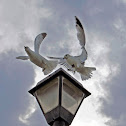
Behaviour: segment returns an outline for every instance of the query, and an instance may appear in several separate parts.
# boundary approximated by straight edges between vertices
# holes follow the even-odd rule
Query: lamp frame
[[[28,92],[34,96],[35,96],[36,99],[46,119],[49,125],[53,125],[54,121],[57,120],[64,120],[66,124],[66,126],[71,124],[77,112],[84,99],[85,98],[92,94],[84,88],[80,82],[79,82],[75,79],[69,74],[64,70],[61,68],[59,69],[53,73],[48,76],[44,79],[39,82],[38,82],[36,86],[30,90]],[[59,102],[57,107],[50,111],[46,113],[44,113],[43,109],[40,104],[39,99],[37,97],[35,92],[42,87],[47,84],[55,78],[58,77],[58,83],[59,87],[58,85],[59,97],[58,102]],[[63,78],[66,78],[67,79],[74,85],[78,88],[85,94],[82,99],[75,113],[75,114],[73,114],[71,113],[62,106],[62,90],[63,82]]]

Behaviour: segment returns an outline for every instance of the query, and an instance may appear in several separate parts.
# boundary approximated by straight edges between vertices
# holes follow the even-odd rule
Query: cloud
[[[32,67],[28,64],[26,62],[26,64],[18,62],[17,61],[15,58],[18,53],[15,53],[17,52],[11,50],[0,54],[0,82],[1,86],[0,90],[1,94],[0,96],[1,102],[1,107],[0,112],[4,113],[1,116],[2,119],[1,122],[2,125],[13,125],[16,123],[18,123],[18,119],[17,118],[19,113],[23,110],[25,105],[27,105],[28,95],[27,96],[28,84],[29,86],[32,82],[34,77],[34,71]]]
[[[42,30],[44,31],[44,29],[40,29],[38,23],[39,25],[41,20],[41,27],[43,23],[41,19],[41,18],[44,19],[49,18],[52,14],[51,10],[44,7],[40,7],[37,1],[35,2],[34,0],[28,1],[24,0],[20,1],[13,0],[9,2],[6,0],[5,1],[1,1],[1,7],[0,18],[1,18],[0,22],[1,26],[0,33],[0,38],[2,45],[0,48],[0,52],[11,49],[15,50],[15,48],[18,48],[20,44],[22,44],[25,42],[29,43],[27,41],[27,39],[23,40],[20,41],[21,37],[26,37],[26,36],[31,38],[32,39],[29,39],[33,41],[37,34],[41,31],[42,33]],[[41,4],[43,4],[43,0],[41,0]]]
[[[37,102],[32,99],[30,102],[30,103],[24,115],[20,114],[22,115],[19,115],[19,121],[20,121],[25,124],[28,125],[30,125],[30,122],[28,120],[36,110],[36,106],[35,102]]]
[[[125,82],[126,69],[125,64],[126,60],[125,56],[126,45],[125,43],[126,39],[125,35],[126,31],[125,24],[125,4],[124,0],[118,2],[113,0],[109,1],[94,0],[86,1],[55,1],[41,0],[37,1],[33,0],[13,0],[9,1],[5,0],[0,3],[0,42],[2,43],[0,47],[0,83],[2,84],[0,90],[1,94],[0,97],[2,100],[1,104],[2,108],[0,111],[3,119],[1,122],[2,125],[15,125],[15,123],[22,126],[30,124],[36,125],[36,126],[41,124],[41,120],[43,124],[47,125],[45,120],[41,118],[41,115],[38,115],[39,112],[36,101],[32,100],[35,98],[29,96],[27,91],[41,79],[45,77],[39,68],[27,61],[26,62],[17,60],[14,58],[19,55],[26,55],[23,47],[26,45],[33,49],[33,45],[36,35],[42,32],[47,32],[47,36],[43,42],[40,51],[42,55],[57,56],[62,56],[67,53],[74,55],[78,55],[81,51],[76,35],[75,23],[74,16],[76,15],[81,21],[84,27],[86,36],[86,48],[88,52],[88,59],[86,62],[86,66],[94,66],[98,69],[94,73],[92,79],[82,82],[79,75],[70,73],[74,77],[80,81],[84,86],[88,90],[93,94],[85,100],[73,122],[72,125],[85,125],[89,126],[93,125],[108,126],[123,126],[126,124],[125,120],[126,116],[125,105],[126,107],[125,96],[126,96],[125,89],[126,89]]]
[[[20,1],[13,0],[9,2],[5,0],[6,1],[1,1],[0,10],[0,19],[1,17],[0,24],[0,40],[2,44],[2,46],[0,46],[0,62],[1,70],[0,74],[1,78],[0,83],[3,84],[1,88],[1,96],[2,102],[1,106],[3,110],[0,110],[3,114],[4,113],[2,118],[4,118],[1,123],[1,124],[6,125],[13,125],[18,124],[22,125],[29,124],[29,118],[31,118],[33,113],[35,113],[36,107],[33,101],[33,98],[31,102],[31,97],[28,96],[28,92],[30,85],[33,85],[35,80],[34,81],[35,75],[34,68],[29,61],[24,62],[22,61],[16,60],[15,56],[16,57],[20,55],[26,55],[25,51],[24,50],[24,45],[27,45],[33,48],[34,43],[33,43],[35,38],[37,34],[44,31],[44,29],[41,30],[39,23],[43,21],[40,18],[45,19],[50,17],[52,13],[49,8],[41,7],[40,6],[37,1],[32,0],[30,1],[24,1],[26,0]],[[43,1],[41,0],[41,4],[43,4]],[[5,102],[6,106],[3,106]],[[5,121],[6,117],[8,121]],[[11,116],[11,118],[8,117]],[[41,27],[43,26],[42,24]]]
[[[98,74],[101,78],[101,74],[104,79],[104,82],[100,77],[101,81],[101,86],[105,93],[105,97],[101,97],[104,95],[101,95],[99,99],[101,104],[101,107],[100,105],[99,110],[101,109],[100,113],[101,113],[109,118],[109,119],[106,124],[106,125],[113,126],[124,126],[126,123],[124,119],[125,117],[125,103],[126,105],[124,98],[125,100],[125,94],[126,96],[124,89],[125,91],[125,77],[124,77],[126,73],[125,72],[125,56],[124,58],[125,50],[125,43],[126,39],[125,35],[126,31],[125,29],[125,25],[124,20],[125,22],[125,18],[123,15],[123,11],[125,10],[121,4],[118,8],[123,8],[122,10],[118,10],[118,13],[115,13],[113,14],[115,18],[109,22],[112,18],[108,19],[108,22],[106,22],[106,26],[109,26],[111,23],[111,27],[105,27],[108,29],[100,30],[99,28],[99,32],[101,33],[97,33],[96,28],[93,31],[98,34],[95,34],[95,36],[99,36],[96,38],[100,38],[100,41],[93,39],[98,45],[97,46],[93,44],[92,46],[92,50],[94,46],[94,50],[95,49],[99,51],[93,51],[93,53],[91,56],[95,62],[97,67],[101,66],[100,67],[98,70],[102,71]],[[98,22],[99,26],[97,28],[100,26],[101,28],[101,23],[103,23],[102,19],[100,20]],[[88,33],[88,37],[89,35],[92,39],[92,34]],[[105,51],[107,51],[107,55],[106,53]]]

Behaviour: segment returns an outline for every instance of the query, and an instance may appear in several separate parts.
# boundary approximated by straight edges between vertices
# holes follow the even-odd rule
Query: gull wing
[[[64,58],[58,57],[54,57],[46,56],[50,59],[54,59],[59,60]]]
[[[85,42],[86,42],[84,30],[82,25],[78,18],[75,16],[76,24],[77,33],[77,37],[82,48],[85,46]]]
[[[20,56],[16,57],[16,59],[27,60],[29,59],[29,56]]]
[[[83,65],[85,61],[86,60],[88,55],[87,56],[87,52],[85,48],[85,47],[82,48],[82,52],[81,55],[77,56],[74,57],[81,62]]]
[[[38,37],[35,38],[34,45],[34,49],[36,53],[39,53],[39,49],[41,44],[43,40],[46,36],[48,34],[44,33],[42,33],[36,36]]]
[[[67,61],[66,59],[59,57],[49,57],[48,55],[48,58],[58,60],[58,62],[59,64],[64,66],[70,71],[74,72],[75,71],[72,67]]]
[[[54,60],[49,60],[48,63],[44,69],[43,68],[44,75],[46,75],[52,72],[56,67],[58,62]]]
[[[50,59],[58,60],[58,62],[61,66],[62,65],[65,63],[65,59],[60,57],[54,57],[46,56]]]

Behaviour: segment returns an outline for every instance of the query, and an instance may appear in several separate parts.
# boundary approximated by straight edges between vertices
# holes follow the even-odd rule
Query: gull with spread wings
[[[87,52],[85,48],[85,44],[86,40],[85,39],[85,35],[83,27],[81,23],[77,17],[75,15],[76,25],[77,33],[77,37],[79,41],[79,43],[81,46],[82,53],[78,56],[72,56],[68,54],[66,54],[63,58],[55,57],[49,57],[47,58],[53,59],[57,59],[59,62],[59,64],[64,65],[66,68],[74,73],[77,71],[80,75],[82,80],[86,80],[90,78],[91,78],[92,74],[92,70],[93,71],[97,69],[94,67],[85,67],[84,65],[87,58]]]
[[[26,60],[30,59],[31,62],[40,67],[41,67],[44,74],[45,75],[50,74],[48,73],[52,72],[52,70],[56,67],[58,62],[54,60],[48,60],[39,54],[39,49],[41,44],[43,40],[46,36],[48,34],[44,33],[42,33],[36,36],[38,37],[35,38],[34,45],[34,51],[33,51],[28,47],[24,47],[26,52],[28,55],[29,56],[19,56],[15,58],[17,59]]]

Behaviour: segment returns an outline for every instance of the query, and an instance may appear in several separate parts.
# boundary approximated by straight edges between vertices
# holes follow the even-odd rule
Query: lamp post
[[[33,88],[29,91],[36,99],[46,119],[48,124],[52,126],[69,126],[74,118],[81,104],[84,99],[85,98],[91,94],[91,93],[86,90],[81,84],[65,71],[61,68],[56,71],[41,81]]]

